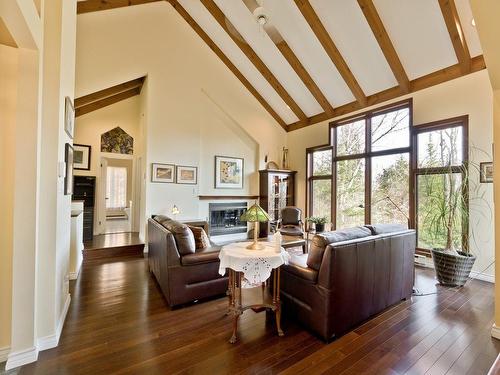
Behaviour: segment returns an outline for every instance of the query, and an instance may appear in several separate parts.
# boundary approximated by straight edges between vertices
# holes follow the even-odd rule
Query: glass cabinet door
[[[289,205],[293,204],[292,200],[293,196],[293,186],[292,181],[290,176],[286,174],[273,174],[269,176],[269,191],[268,212],[271,218],[271,222],[277,222],[281,217],[281,209]]]

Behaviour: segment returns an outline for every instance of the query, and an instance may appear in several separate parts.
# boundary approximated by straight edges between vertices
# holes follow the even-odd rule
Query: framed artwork
[[[176,175],[176,182],[179,184],[197,184],[197,167],[187,166],[177,166]]]
[[[78,170],[90,170],[91,154],[91,145],[73,144],[73,169]]]
[[[152,165],[152,169],[151,182],[160,183],[175,183],[175,165],[171,164],[167,164],[153,163]]]
[[[67,195],[72,195],[73,193],[73,148],[69,143],[65,143],[65,155],[66,173],[64,181],[64,194]]]
[[[65,131],[72,140],[74,136],[74,126],[75,112],[74,107],[72,101],[69,97],[65,97],[65,108],[64,127]]]
[[[244,166],[244,159],[240,158],[221,156],[215,156],[215,188],[241,189],[243,188]]]
[[[492,183],[493,181],[493,163],[491,162],[481,162],[480,165],[480,182],[483,183]]]

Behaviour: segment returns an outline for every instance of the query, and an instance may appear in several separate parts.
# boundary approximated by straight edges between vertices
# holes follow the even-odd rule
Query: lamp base
[[[246,247],[247,249],[254,250],[262,250],[266,247],[254,240],[254,242]]]

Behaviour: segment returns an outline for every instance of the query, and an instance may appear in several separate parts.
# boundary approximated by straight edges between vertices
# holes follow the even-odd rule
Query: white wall
[[[408,96],[413,98],[413,118],[416,125],[463,115],[469,115],[469,148],[482,150],[487,153],[473,152],[471,161],[475,164],[485,161],[492,161],[493,124],[492,91],[487,71],[483,70],[479,72],[420,91]],[[470,228],[474,233],[474,239],[471,244],[472,250],[478,258],[474,267],[475,272],[483,272],[487,275],[493,276],[493,266],[489,266],[494,261],[494,248],[492,212],[493,208],[493,184],[481,184],[479,194],[485,194],[487,203],[481,203],[471,195],[471,206],[476,205],[475,209],[471,210],[471,223]],[[288,134],[288,146],[290,150],[290,165],[292,169],[298,170],[297,203],[300,207],[305,208],[305,148],[328,143],[328,122],[324,122]],[[478,182],[479,177],[474,169],[471,173],[471,179]],[[393,101],[400,101],[403,97]]]
[[[10,346],[11,337],[12,261],[13,229],[14,170],[13,166],[15,161],[14,154],[15,129],[17,96],[18,52],[17,48],[0,45],[0,84],[2,88],[0,92],[0,172],[1,179],[0,188],[0,241],[0,351]],[[0,356],[0,362],[4,359]]]
[[[144,163],[146,183],[145,204],[145,215],[169,211],[172,204],[177,204],[182,212],[182,217],[197,217],[201,215],[197,195],[214,192],[211,181],[214,167],[213,156],[218,154],[245,158],[247,170],[246,186],[243,190],[216,190],[217,194],[256,194],[255,174],[249,174],[264,166],[263,159],[267,153],[271,159],[279,159],[279,152],[286,143],[286,134],[266,111],[219,59],[166,1],[144,5],[78,15],[76,96],[88,94],[147,74],[147,82],[143,89],[141,101],[141,120],[146,124],[144,128],[146,153]],[[152,162],[198,166],[200,183],[197,187],[172,184],[153,184],[149,182]]]

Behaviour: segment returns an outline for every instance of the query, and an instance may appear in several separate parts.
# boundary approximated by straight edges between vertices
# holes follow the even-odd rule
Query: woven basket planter
[[[437,278],[440,284],[451,286],[463,286],[466,282],[469,276],[474,263],[477,258],[473,255],[458,251],[459,255],[445,253],[445,252],[433,249],[431,252]]]

